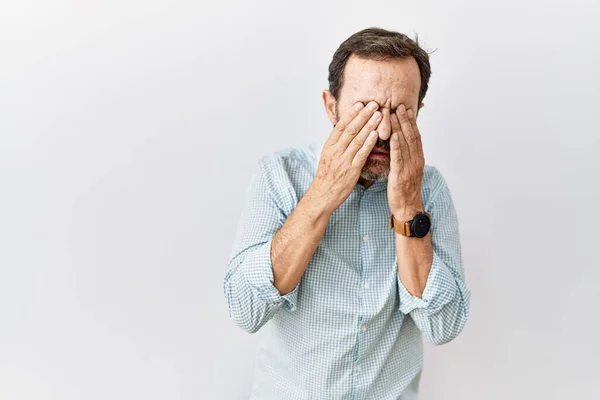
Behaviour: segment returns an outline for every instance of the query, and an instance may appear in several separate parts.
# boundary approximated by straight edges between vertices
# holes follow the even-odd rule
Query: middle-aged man
[[[354,34],[339,46],[329,67],[329,89],[322,92],[325,110],[334,127],[325,143],[282,150],[261,158],[248,190],[248,197],[223,285],[231,319],[247,332],[264,331],[257,354],[251,398],[263,400],[280,399],[416,399],[423,361],[422,335],[437,346],[449,342],[461,332],[467,320],[470,294],[464,281],[457,217],[447,184],[437,168],[425,164],[417,117],[426,93],[431,72],[428,54],[413,40],[403,34],[372,27]]]

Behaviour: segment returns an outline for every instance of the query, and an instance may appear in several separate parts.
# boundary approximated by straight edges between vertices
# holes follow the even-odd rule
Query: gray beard
[[[382,181],[387,180],[390,170],[390,166],[388,161],[374,160],[367,160],[361,171],[361,178],[371,181]]]

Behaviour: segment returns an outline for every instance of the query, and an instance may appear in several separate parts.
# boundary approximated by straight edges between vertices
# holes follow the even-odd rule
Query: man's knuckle
[[[341,118],[340,118],[336,124],[336,127],[339,127],[342,131],[351,124],[352,120],[353,119]]]
[[[357,133],[357,129],[353,126],[348,126],[347,128],[346,126],[345,132],[344,130],[345,134],[346,134],[350,136],[355,136]]]
[[[362,152],[361,152],[356,155],[356,160],[357,160],[359,164],[361,164],[365,162],[368,156],[366,153]]]
[[[363,146],[365,142],[362,138],[358,137],[357,136],[354,140],[354,144],[359,148]]]

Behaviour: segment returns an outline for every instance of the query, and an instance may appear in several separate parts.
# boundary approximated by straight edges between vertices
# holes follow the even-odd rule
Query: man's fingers
[[[352,161],[352,166],[356,168],[362,168],[377,142],[378,136],[378,131],[372,130],[368,135],[362,146],[356,153]]]
[[[351,142],[361,131],[368,122],[371,127],[374,124],[378,124],[381,118],[381,113],[375,110],[379,107],[377,103],[371,100],[359,113],[345,128],[343,133],[337,142],[341,149],[341,151],[345,151]],[[369,131],[373,129],[369,129]]]
[[[398,173],[403,168],[403,164],[409,161],[409,155],[407,149],[407,144],[402,131],[397,115],[393,113],[391,116],[391,127],[390,150],[390,155],[391,171]]]
[[[402,162],[402,158],[400,146],[400,143],[397,136],[400,131],[400,125],[396,115],[393,113],[390,118],[391,122],[390,152],[390,166],[391,172],[398,172],[398,165]]]
[[[408,116],[407,111],[403,103],[396,109],[396,114],[400,123],[401,129],[404,137],[407,144],[407,149],[408,157],[411,158],[416,156],[418,152],[417,149],[416,136]]]
[[[417,156],[420,157],[424,157],[423,154],[423,150],[421,136],[420,132],[416,123],[416,116],[415,112],[411,109],[407,110],[407,115],[412,128],[412,130],[415,135],[415,140]]]
[[[353,159],[357,153],[363,146],[369,135],[372,131],[377,130],[378,126],[382,123],[382,115],[380,111],[376,111],[362,128],[360,132],[351,141],[347,147],[345,153],[348,154]]]
[[[354,104],[349,115],[342,119],[338,121],[328,139],[326,144],[332,145],[336,144],[344,132],[346,127],[356,116],[360,114],[361,110],[365,108],[361,102],[357,102],[359,103]]]

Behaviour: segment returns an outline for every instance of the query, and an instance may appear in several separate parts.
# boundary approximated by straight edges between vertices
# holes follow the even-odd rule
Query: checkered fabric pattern
[[[388,226],[390,211],[387,199],[387,181],[375,182],[369,189],[357,184],[347,200],[332,214],[325,233],[300,282],[293,291],[282,296],[274,286],[270,250],[273,237],[311,184],[316,171],[323,143],[315,143],[305,147],[284,149],[261,158],[249,186],[246,203],[224,281],[224,291],[231,320],[250,334],[259,331],[260,339],[250,398],[260,400],[340,399],[407,400],[417,399],[423,358],[423,335],[434,344],[448,343],[462,331],[468,317],[470,293],[464,281],[457,216],[445,179],[435,167],[427,165],[424,171],[422,197],[425,209],[431,214],[434,259],[422,298],[412,296],[399,280],[394,233]]]

